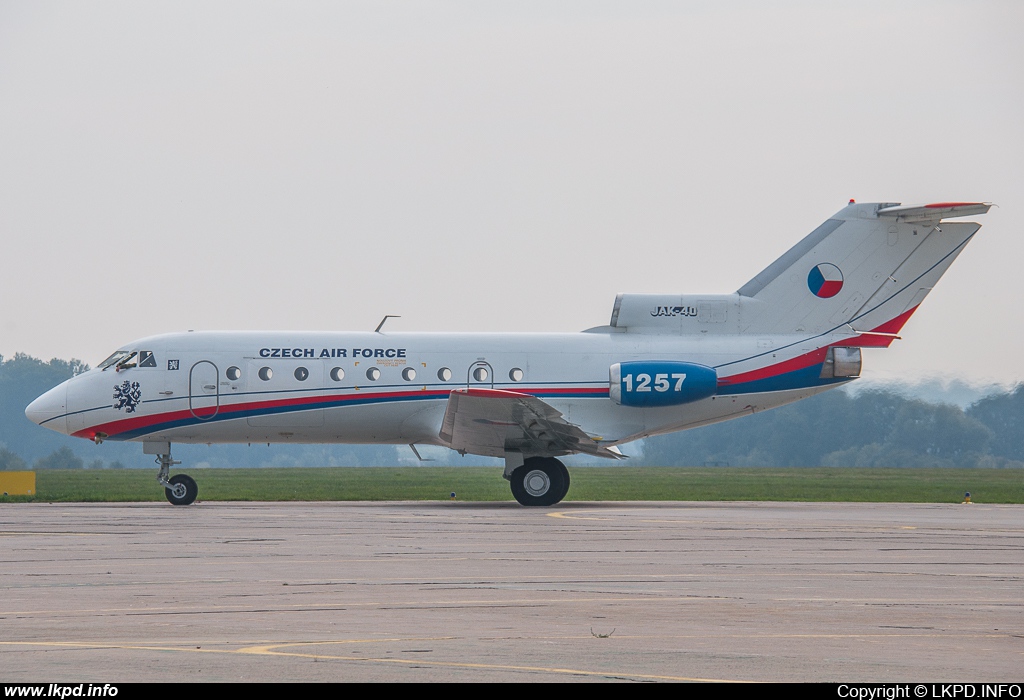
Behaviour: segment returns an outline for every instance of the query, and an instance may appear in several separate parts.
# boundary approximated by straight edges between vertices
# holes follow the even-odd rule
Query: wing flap
[[[501,390],[489,389],[460,388],[451,392],[439,436],[453,449],[469,453],[501,457],[508,451],[520,452],[526,455],[555,456],[580,452],[615,459],[623,457],[618,451],[601,445],[601,439],[589,435],[579,427],[567,422],[560,411],[549,404],[531,395]]]

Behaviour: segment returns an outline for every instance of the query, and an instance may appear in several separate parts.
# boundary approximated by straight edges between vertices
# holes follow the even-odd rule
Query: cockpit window
[[[155,356],[151,351],[139,351],[139,367],[157,367]]]
[[[124,350],[118,350],[97,366],[102,370],[104,370],[118,363],[134,354]]]
[[[115,367],[115,371],[120,371],[136,367],[136,362],[132,361],[138,353],[133,350],[130,354],[117,362]]]

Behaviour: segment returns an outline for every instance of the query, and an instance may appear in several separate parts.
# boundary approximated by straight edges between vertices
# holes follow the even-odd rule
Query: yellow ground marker
[[[6,496],[11,495],[35,495],[36,491],[36,476],[34,471],[0,471],[0,495]]]

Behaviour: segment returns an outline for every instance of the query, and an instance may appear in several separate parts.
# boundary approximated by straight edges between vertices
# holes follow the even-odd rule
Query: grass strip
[[[777,501],[958,503],[969,490],[976,503],[1024,503],[1024,469],[838,468],[772,468],[582,467],[571,469],[572,484],[566,501],[658,500],[663,501]],[[509,501],[513,499],[498,467],[325,467],[321,468],[204,469],[186,470],[199,484],[199,501],[347,501],[447,500],[453,491],[459,501]],[[45,470],[37,472],[37,496],[0,496],[0,502],[112,502],[165,500],[164,492],[155,481],[155,470]]]

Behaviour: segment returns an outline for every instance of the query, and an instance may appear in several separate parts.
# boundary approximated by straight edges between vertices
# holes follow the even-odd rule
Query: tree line
[[[993,393],[965,408],[911,398],[897,389],[875,389],[854,394],[842,390],[830,391],[791,405],[723,423],[647,439],[622,450],[633,456],[627,464],[659,466],[793,466],[1024,467],[1024,384]],[[35,397],[89,367],[80,361],[55,359],[45,362],[20,353],[9,359],[0,358],[0,470],[154,467],[136,444],[106,442],[101,447],[33,425],[24,415],[24,409]],[[406,446],[282,445],[251,447],[243,445],[175,445],[175,457],[190,466],[382,466],[417,463]],[[462,458],[448,450],[420,450],[435,460],[432,464],[500,464],[497,460],[472,457]]]
[[[650,464],[697,466],[708,464],[744,466],[959,467],[1024,467],[1024,384],[1011,390],[992,394],[963,409],[955,405],[931,403],[908,397],[895,390],[874,390],[853,394],[840,390],[826,392],[803,401],[736,420],[651,439],[644,442],[644,460]]]

